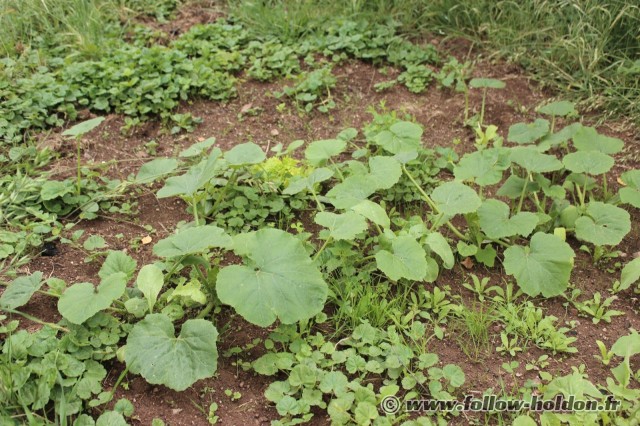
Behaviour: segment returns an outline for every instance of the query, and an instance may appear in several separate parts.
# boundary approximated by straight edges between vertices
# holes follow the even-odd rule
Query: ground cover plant
[[[634,133],[614,132],[561,96],[536,95],[521,74],[406,35],[407,21],[373,20],[363,9],[337,13],[322,21],[305,1],[287,11],[281,2],[237,2],[224,11],[204,2],[94,0],[72,14],[73,0],[50,3],[6,1],[6,10],[23,18],[2,29],[10,38],[0,65],[0,219],[0,337],[0,418],[3,424],[121,425],[132,424],[412,425],[451,424],[636,424],[640,417],[640,338],[638,334],[640,167]],[[493,395],[502,402],[573,398],[602,404],[607,410],[468,409],[463,404],[410,411],[413,400],[463,401]]]

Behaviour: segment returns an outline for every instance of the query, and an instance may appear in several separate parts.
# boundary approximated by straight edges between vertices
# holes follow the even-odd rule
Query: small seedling
[[[469,83],[469,87],[474,88],[480,88],[483,90],[482,99],[481,110],[479,120],[479,125],[482,126],[484,117],[486,100],[486,96],[488,89],[503,89],[506,85],[503,81],[495,79],[489,78],[473,78]]]
[[[80,195],[81,191],[81,142],[82,136],[94,129],[104,121],[105,117],[96,117],[96,118],[85,121],[78,124],[63,132],[61,135],[75,138],[76,144],[77,175],[76,186],[76,195]]]

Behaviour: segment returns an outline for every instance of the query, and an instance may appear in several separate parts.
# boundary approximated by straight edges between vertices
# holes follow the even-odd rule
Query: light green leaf
[[[514,419],[513,426],[537,426],[537,424],[535,420],[529,416],[527,415],[521,415]]]
[[[202,290],[202,284],[198,281],[192,280],[186,283],[178,285],[172,292],[168,299],[169,302],[177,298],[181,298],[204,306],[207,302],[207,296]]]
[[[621,274],[620,283],[620,289],[625,290],[640,279],[640,258],[636,258],[626,264],[622,270]]]
[[[390,220],[385,210],[378,204],[368,200],[364,200],[350,208],[355,212],[383,228],[388,229],[390,226]]]
[[[554,155],[540,153],[535,147],[517,147],[511,149],[511,161],[512,161],[531,173],[545,173],[562,169],[563,165]]]
[[[305,151],[305,156],[311,165],[316,166],[324,165],[331,157],[339,155],[345,150],[347,145],[345,141],[341,139],[328,139],[311,142]]]
[[[353,175],[348,177],[342,182],[336,185],[326,194],[332,204],[339,209],[346,209],[350,208],[371,196],[377,189],[376,183],[371,180],[368,175]]]
[[[74,324],[81,324],[97,313],[111,306],[112,302],[121,296],[125,291],[127,280],[126,273],[118,272],[110,275],[102,280],[96,289],[92,283],[80,283],[67,288],[58,301],[58,310],[63,317]]]
[[[499,183],[502,179],[504,170],[508,168],[510,164],[509,155],[509,150],[497,148],[490,148],[465,154],[458,164],[454,166],[454,174],[457,180],[473,182],[480,186],[487,186]]]
[[[354,212],[348,212],[341,214],[337,214],[329,212],[318,212],[315,217],[315,223],[329,229],[330,235],[334,240],[352,240],[359,234],[367,230],[368,228],[366,221],[364,217]]]
[[[623,141],[617,138],[609,137],[598,133],[595,128],[591,127],[583,126],[573,135],[573,143],[576,149],[580,151],[597,151],[606,154],[615,154],[621,151],[624,145]]]
[[[113,411],[107,411],[100,415],[95,424],[97,426],[129,426],[121,413]]]
[[[623,173],[620,178],[627,186],[620,189],[619,192],[620,199],[623,203],[631,205],[636,208],[640,208],[640,170],[633,170]]]
[[[99,277],[104,280],[113,274],[119,273],[121,272],[125,274],[127,282],[132,277],[136,269],[137,263],[134,259],[126,254],[122,251],[110,251],[101,268],[98,273]]]
[[[422,127],[420,125],[413,123],[404,121],[400,121],[390,126],[389,130],[382,131],[373,138],[373,142],[393,154],[397,154],[401,152],[412,151],[418,150],[421,146],[421,139],[423,131]]]
[[[247,265],[232,265],[221,269],[218,275],[216,288],[220,301],[233,307],[248,321],[260,326],[270,326],[278,317],[282,323],[289,324],[312,317],[323,309],[328,290],[321,273],[312,262],[300,240],[285,232],[275,229],[262,229],[234,237],[233,249],[237,254],[248,258]]]
[[[199,380],[213,376],[217,368],[217,362],[218,354],[216,344],[218,332],[212,323],[203,319],[189,319],[182,325],[180,334],[176,338],[174,327],[169,317],[163,314],[149,314],[141,321],[135,324],[128,337],[125,352],[125,360],[128,367],[131,372],[142,375],[150,384],[161,384],[177,391],[183,391]]]
[[[548,134],[550,126],[549,121],[544,119],[537,119],[532,123],[519,123],[512,125],[509,129],[508,135],[507,137],[508,141],[520,144],[527,144],[532,143],[540,139],[544,136]]]
[[[378,268],[383,272],[391,279],[396,281],[402,278],[417,281],[423,280],[427,274],[428,264],[426,258],[426,252],[419,243],[409,236],[400,236],[392,241],[392,252],[385,250],[380,250],[375,256]]]
[[[154,245],[153,250],[154,254],[160,257],[168,258],[204,252],[213,247],[220,248],[225,248],[229,247],[232,241],[230,236],[221,228],[211,225],[202,225],[183,230],[160,241]]]
[[[256,164],[265,160],[266,156],[263,150],[257,145],[251,142],[240,144],[235,146],[230,150],[225,153],[224,157],[230,166],[240,166],[250,164]]]
[[[370,174],[369,176],[375,183],[376,189],[389,189],[395,185],[399,180],[402,174],[401,164],[393,157],[381,156],[374,156],[369,159]]]
[[[206,139],[203,141],[194,144],[189,147],[181,152],[180,151],[179,157],[184,158],[189,158],[197,156],[201,154],[211,147],[216,142],[216,138],[212,137]]]
[[[490,78],[474,78],[470,80],[469,85],[472,88],[485,88],[498,89],[502,89],[507,86],[504,81],[496,79]]]
[[[577,112],[573,103],[568,101],[556,101],[543,106],[538,108],[538,112],[545,115],[558,117],[573,116],[577,115]]]
[[[459,182],[446,182],[433,190],[431,197],[441,212],[449,216],[453,216],[457,214],[463,214],[475,212],[481,204],[481,200],[473,189]]]
[[[16,278],[4,291],[0,298],[0,308],[13,310],[28,303],[33,294],[41,288],[44,282],[42,279],[44,274],[38,270],[29,276],[24,276]]]
[[[164,186],[157,193],[157,198],[163,198],[180,195],[189,197],[205,186],[216,174],[218,170],[218,161],[222,153],[219,148],[214,148],[207,158],[202,159],[201,162],[191,167],[185,174],[178,176],[174,176],[167,179]]]
[[[83,248],[88,251],[93,251],[93,250],[105,248],[107,244],[103,237],[102,237],[98,235],[93,235],[88,237],[85,241],[83,245]]]
[[[78,137],[83,135],[89,132],[95,128],[102,123],[105,119],[105,117],[97,117],[92,119],[84,121],[75,125],[62,133],[63,136]]]
[[[538,149],[542,151],[546,151],[552,147],[566,142],[570,139],[572,139],[575,134],[582,126],[580,123],[573,123],[573,124],[566,126],[559,131],[555,133],[547,135],[540,141],[538,145]]]
[[[47,201],[62,197],[67,194],[74,192],[75,188],[73,184],[70,180],[61,181],[47,180],[42,186],[40,191],[40,195],[43,201]]]
[[[157,298],[164,284],[164,276],[161,270],[157,266],[150,264],[141,268],[136,281],[136,285],[143,294],[148,304],[149,312],[153,312],[153,308],[157,300]]]
[[[620,243],[624,237],[630,232],[631,228],[630,216],[628,212],[618,207],[600,202],[590,202],[586,211],[586,216],[579,217],[575,222],[575,227],[576,237],[583,241],[586,241],[598,246],[610,245],[614,246]]]
[[[529,212],[520,212],[510,218],[509,215],[510,211],[509,206],[501,201],[494,199],[489,199],[484,201],[478,211],[479,222],[482,230],[489,238],[496,239],[520,235],[526,237],[534,230],[538,223],[538,218],[536,214]]]
[[[292,179],[287,187],[282,194],[291,195],[297,194],[305,190],[312,190],[316,184],[327,180],[332,177],[334,172],[327,168],[318,168],[305,177],[301,176],[296,179]]]
[[[157,158],[144,164],[138,172],[135,178],[135,182],[139,184],[151,183],[159,178],[169,174],[175,170],[178,165],[178,160],[174,158]]]
[[[425,240],[425,244],[435,253],[442,259],[443,265],[446,269],[450,269],[454,266],[455,262],[454,256],[450,246],[445,237],[438,232],[432,232],[428,234]]]
[[[554,235],[537,232],[531,239],[529,248],[516,245],[509,247],[504,253],[504,266],[507,274],[514,276],[522,291],[531,296],[538,296],[541,292],[544,297],[551,297],[561,294],[567,287],[573,265],[575,254],[569,245]]]
[[[564,156],[563,161],[564,167],[575,173],[585,173],[591,175],[599,175],[607,172],[614,166],[614,159],[608,155],[602,153],[598,151],[577,151]]]
[[[618,356],[623,357],[627,359],[635,355],[640,354],[640,336],[637,331],[633,331],[629,334],[621,337],[612,345],[611,351]]]

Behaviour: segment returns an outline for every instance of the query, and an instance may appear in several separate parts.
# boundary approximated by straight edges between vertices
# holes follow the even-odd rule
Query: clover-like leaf
[[[136,281],[136,287],[143,293],[148,304],[149,312],[153,312],[153,308],[157,300],[157,298],[164,284],[164,276],[161,269],[151,263],[141,268]]]
[[[174,158],[157,158],[143,165],[138,172],[135,178],[135,182],[139,184],[151,183],[160,178],[173,172],[178,167],[178,160]]]
[[[487,186],[499,183],[502,179],[503,175],[503,171],[509,167],[510,163],[508,150],[499,148],[490,148],[465,154],[459,162],[454,168],[454,174],[457,180],[473,182],[480,186]]]
[[[190,197],[199,190],[203,188],[217,173],[219,160],[222,153],[219,148],[214,148],[208,157],[204,158],[198,164],[191,166],[185,174],[178,176],[174,176],[167,179],[164,186],[157,193],[157,198],[164,198],[174,196],[185,196]]]
[[[315,217],[315,222],[329,230],[329,235],[336,240],[352,240],[359,234],[367,230],[368,226],[364,217],[354,212],[350,211],[345,213],[339,214],[328,212],[318,212]]]
[[[577,115],[577,112],[573,103],[568,101],[557,101],[545,105],[539,108],[538,107],[538,112],[545,115],[558,117],[573,116]]]
[[[550,126],[549,121],[544,119],[537,119],[532,123],[519,123],[512,125],[509,129],[508,135],[507,137],[508,141],[520,144],[527,144],[532,143],[540,139],[544,136],[548,134]]]
[[[563,161],[564,167],[575,173],[585,173],[593,176],[606,173],[614,166],[614,159],[608,155],[598,151],[577,151],[564,156]]]
[[[618,207],[600,202],[592,202],[587,206],[586,215],[579,218],[575,221],[575,227],[576,237],[583,241],[586,241],[598,246],[610,245],[614,246],[620,243],[624,237],[630,232],[631,228],[630,216],[628,212]]]
[[[160,241],[154,245],[153,250],[154,254],[160,257],[168,258],[204,252],[208,249],[213,247],[222,248],[227,248],[232,242],[231,237],[221,228],[211,225],[202,225],[193,227],[183,230]]]
[[[90,119],[77,124],[62,133],[63,136],[79,137],[89,132],[94,129],[104,121],[106,117],[95,117],[97,118]]]
[[[378,268],[394,281],[404,278],[417,281],[423,280],[426,276],[429,265],[426,259],[426,253],[422,246],[410,236],[399,236],[392,241],[392,252],[385,250],[381,250],[376,253],[375,257]]]
[[[562,169],[563,165],[555,156],[539,152],[536,148],[530,147],[516,147],[511,150],[511,161],[522,167],[530,173],[545,173]]]
[[[526,237],[534,230],[538,223],[538,216],[530,212],[520,212],[513,216],[509,217],[510,210],[508,205],[496,199],[490,199],[484,201],[477,212],[482,231],[490,238],[496,239],[518,235]]]
[[[122,272],[118,272],[108,276],[102,280],[100,285],[95,288],[93,284],[85,282],[76,284],[66,289],[58,301],[58,309],[61,315],[70,322],[74,324],[81,324],[97,313],[111,306],[112,302],[121,296],[125,291],[127,280],[126,274]]]
[[[421,139],[423,131],[422,127],[420,125],[413,123],[404,121],[400,121],[390,126],[389,130],[385,130],[379,133],[373,138],[373,142],[379,145],[387,151],[393,154],[410,151],[415,151],[421,147]]]
[[[534,297],[541,294],[547,298],[561,294],[567,287],[573,265],[575,254],[569,245],[558,237],[554,235],[538,232],[531,238],[530,246],[526,247],[515,245],[508,248],[504,253],[504,265],[506,273],[513,276],[524,293]]]
[[[485,88],[498,89],[502,89],[507,86],[504,81],[496,79],[490,78],[474,78],[470,80],[469,85],[472,88]]]
[[[250,142],[237,145],[225,153],[224,158],[230,166],[239,166],[259,163],[265,160],[266,156],[263,150],[257,144]]]
[[[453,216],[457,214],[463,214],[475,212],[481,204],[481,200],[475,191],[471,188],[459,182],[446,182],[433,190],[431,197],[441,212],[449,216]]]
[[[322,310],[328,293],[328,288],[320,272],[309,257],[300,240],[285,232],[275,229],[263,229],[234,237],[233,248],[235,253],[248,259],[246,265],[232,265],[221,269],[218,275],[216,288],[219,299],[224,303],[230,305],[249,322],[266,327],[279,318],[282,323],[289,324],[312,317]]]
[[[339,139],[328,139],[324,140],[320,140],[310,143],[305,152],[305,156],[311,165],[316,166],[324,165],[331,157],[341,154],[345,150],[347,145],[345,140]]]
[[[4,291],[0,297],[0,308],[13,310],[28,303],[33,294],[40,289],[44,282],[42,279],[44,274],[38,270],[29,276],[24,276],[16,278]]]
[[[135,324],[128,336],[125,351],[125,361],[130,371],[136,374],[140,374],[149,384],[160,384],[177,391],[183,391],[200,379],[211,377],[216,372],[218,354],[216,344],[218,333],[214,325],[210,322],[203,319],[189,319],[182,325],[180,333],[176,338],[174,327],[169,317],[163,314],[149,314],[141,321]]]
[[[594,127],[583,126],[573,135],[573,143],[576,149],[580,151],[597,151],[606,154],[615,154],[621,151],[624,145],[623,141],[617,138],[609,137],[598,133]]]

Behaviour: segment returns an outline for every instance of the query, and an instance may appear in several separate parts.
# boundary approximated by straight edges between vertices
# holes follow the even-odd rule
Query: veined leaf
[[[342,209],[346,209],[350,208],[371,196],[377,189],[376,184],[368,175],[353,175],[348,177],[342,182],[336,185],[326,194],[332,204],[337,208]]]
[[[157,158],[143,165],[138,172],[135,179],[135,183],[142,184],[153,182],[159,178],[169,174],[177,168],[178,164],[178,160],[174,158]]]
[[[377,190],[384,189],[389,189],[395,185],[399,180],[402,174],[401,164],[394,158],[386,156],[374,156],[369,159],[369,163],[370,173],[369,178],[374,181]]]
[[[380,250],[375,256],[376,261],[378,268],[394,281],[404,278],[416,281],[421,281],[426,278],[428,266],[426,252],[419,243],[409,236],[400,236],[392,241],[392,252],[385,250]]]
[[[340,214],[337,214],[329,212],[318,212],[315,217],[315,223],[316,223],[328,229],[331,237],[336,240],[353,240],[357,235],[367,230],[368,226],[364,217],[354,212],[348,212]]]
[[[517,147],[511,149],[511,161],[522,167],[530,173],[545,173],[562,169],[563,165],[555,156],[541,153],[535,147]]]
[[[620,189],[619,191],[619,195],[622,202],[634,206],[632,207],[640,208],[640,170],[632,170],[626,172],[622,174],[620,178],[627,186]]]
[[[577,151],[564,156],[563,161],[564,166],[569,170],[575,173],[585,173],[593,176],[606,173],[614,166],[614,159],[608,155],[598,151]]]
[[[624,145],[623,141],[619,139],[599,134],[594,127],[582,126],[575,134],[573,137],[573,143],[576,149],[580,151],[597,151],[606,154],[615,154],[621,151]]]
[[[540,139],[544,136],[548,134],[550,126],[549,121],[544,119],[537,119],[532,123],[518,123],[511,126],[508,133],[507,140],[510,142],[521,144],[527,144],[532,143]]]
[[[84,121],[75,125],[62,133],[63,136],[78,137],[83,135],[89,132],[94,129],[104,121],[106,117],[97,117],[92,119]]]
[[[630,232],[631,228],[630,216],[628,212],[618,207],[600,202],[590,202],[586,211],[587,216],[582,216],[575,221],[575,227],[576,237],[581,240],[586,241],[598,246],[610,245],[614,246],[620,243],[624,237]]]
[[[498,89],[502,89],[507,86],[504,81],[496,79],[490,78],[474,78],[470,80],[469,85],[472,88],[485,88]]]
[[[446,182],[433,190],[431,197],[441,212],[449,216],[453,216],[457,214],[463,214],[475,212],[481,204],[481,200],[473,189],[459,182]]]
[[[222,153],[219,148],[214,148],[207,158],[205,158],[199,163],[191,167],[185,174],[178,176],[174,176],[167,179],[164,186],[157,193],[157,198],[164,198],[174,196],[185,196],[190,197],[196,192],[204,187],[217,173],[218,161]]]
[[[640,258],[635,258],[624,266],[621,273],[620,284],[620,289],[625,290],[640,279]]]
[[[40,289],[44,283],[42,272],[37,271],[29,276],[24,276],[16,278],[4,291],[0,298],[0,307],[4,309],[9,309],[13,310],[28,303],[34,293]]]
[[[224,158],[230,166],[239,166],[259,163],[265,160],[266,156],[263,150],[257,145],[251,142],[236,145],[224,154]]]
[[[229,247],[232,241],[230,236],[221,228],[211,225],[202,225],[183,230],[160,241],[152,248],[155,255],[166,258],[181,256],[203,252],[210,248],[214,247],[225,248]]]
[[[300,176],[296,179],[292,179],[287,187],[282,194],[291,195],[297,194],[305,190],[312,190],[316,184],[327,180],[332,177],[334,172],[327,168],[317,168],[306,177]]]
[[[184,158],[189,158],[197,156],[201,154],[210,148],[216,141],[216,137],[212,137],[206,139],[203,141],[193,144],[186,149],[180,152],[179,157]]]
[[[558,117],[571,116],[577,115],[577,112],[573,103],[568,101],[556,101],[543,106],[538,108],[538,112],[545,115]]]
[[[501,148],[491,148],[466,154],[454,168],[454,174],[457,180],[473,182],[480,186],[489,186],[499,183],[502,179],[503,175],[503,171],[509,167],[510,163],[508,150]]]
[[[512,217],[509,217],[510,210],[508,205],[496,199],[490,199],[484,201],[477,212],[482,231],[490,238],[496,239],[518,235],[526,237],[534,230],[538,223],[538,218],[536,214],[529,212],[520,212]]]
[[[108,276],[102,280],[96,289],[92,283],[80,283],[67,288],[58,301],[58,310],[63,317],[74,324],[81,324],[97,313],[111,306],[112,302],[124,294],[128,277],[123,272],[118,272]]]
[[[329,139],[325,140],[322,140],[311,142],[305,151],[305,156],[311,165],[316,166],[324,165],[331,157],[341,154],[345,150],[347,145],[345,140],[339,139]]]
[[[378,204],[368,200],[364,200],[359,203],[351,207],[351,210],[355,212],[383,228],[388,229],[390,226],[390,220],[385,210]]]
[[[376,135],[373,139],[373,142],[379,145],[387,151],[393,154],[397,154],[401,152],[410,151],[415,151],[421,147],[421,139],[423,131],[422,127],[420,125],[413,123],[404,121],[400,121],[390,126],[389,130],[385,130]]]
[[[444,236],[438,232],[432,232],[427,235],[425,240],[425,244],[435,253],[442,259],[443,265],[446,269],[450,269],[455,265],[455,260],[452,249]]]
[[[132,278],[137,266],[137,262],[131,257],[122,251],[110,251],[101,268],[98,273],[99,277],[103,280],[116,273],[121,272],[125,274],[127,281]]]
[[[153,308],[157,300],[157,298],[164,284],[164,276],[161,269],[151,263],[141,268],[136,281],[136,285],[143,294],[148,304],[149,312],[153,312]]]

